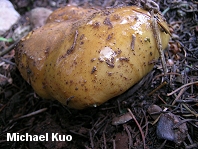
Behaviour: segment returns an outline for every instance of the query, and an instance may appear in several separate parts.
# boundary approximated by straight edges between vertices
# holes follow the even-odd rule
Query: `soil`
[[[4,51],[11,46],[11,51],[0,56],[0,73],[1,71],[0,83],[0,148],[5,149],[24,148],[28,149],[43,148],[48,148],[59,149],[63,148],[76,149],[126,149],[130,148],[141,149],[143,148],[148,149],[184,148],[193,149],[198,148],[198,53],[198,23],[197,8],[198,2],[191,0],[186,1],[182,0],[173,1],[169,0],[158,1],[160,9],[167,21],[169,25],[172,36],[169,43],[169,47],[165,51],[165,56],[167,62],[168,73],[166,78],[163,74],[162,65],[160,61],[156,62],[154,69],[137,84],[123,94],[110,100],[99,107],[82,110],[74,110],[62,105],[56,101],[46,100],[38,97],[30,85],[23,80],[15,64],[14,57],[13,43],[0,41],[0,52]],[[51,0],[11,0],[16,10],[20,13],[21,17],[20,21],[11,28],[3,37],[10,38],[15,28],[21,25],[30,23],[28,17],[29,13],[33,8],[40,7],[44,7],[53,10],[68,4],[90,7],[111,7],[117,5],[137,5],[137,1],[106,0],[92,1],[82,0],[73,0],[68,1],[60,0],[55,1]],[[188,128],[188,133],[186,139],[180,144],[167,140],[158,138],[156,133],[157,119],[152,116],[148,109],[152,105],[157,105],[164,111],[159,111],[157,114],[170,112],[180,117],[182,123],[186,123]],[[6,141],[7,133],[14,133],[38,135],[42,135],[49,134],[49,141]],[[65,135],[72,135],[72,141],[51,141],[51,133],[57,133],[62,136]],[[129,119],[125,122],[121,122],[123,117],[119,116],[129,112],[134,115],[135,119]],[[111,125],[116,117],[117,125]],[[145,7],[143,1],[139,5]]]

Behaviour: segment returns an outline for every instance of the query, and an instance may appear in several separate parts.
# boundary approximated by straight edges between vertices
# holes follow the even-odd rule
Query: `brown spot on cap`
[[[106,62],[106,63],[109,67],[114,68],[115,64],[114,66],[113,58],[112,60],[107,59]]]
[[[111,40],[112,36],[113,38],[113,33],[112,33],[110,34],[109,34],[106,40]]]
[[[99,28],[100,24],[100,22],[96,22],[93,24],[93,28]]]
[[[96,70],[97,72],[97,69],[95,65],[92,69],[91,74],[93,74]]]
[[[109,29],[114,27],[113,26],[111,23],[110,18],[106,17],[103,23],[108,26],[109,26]]]

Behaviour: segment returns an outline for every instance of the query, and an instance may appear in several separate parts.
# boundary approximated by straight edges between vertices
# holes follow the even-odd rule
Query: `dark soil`
[[[165,52],[165,59],[174,62],[172,66],[167,63],[168,71],[167,77],[164,77],[161,62],[157,62],[153,70],[137,84],[124,94],[109,101],[98,107],[81,110],[75,110],[67,108],[56,101],[44,100],[37,96],[31,87],[24,81],[16,67],[14,60],[14,50],[1,56],[0,61],[1,65],[0,70],[2,76],[0,82],[0,148],[5,149],[24,148],[28,149],[45,148],[62,149],[60,148],[79,149],[85,148],[88,149],[112,149],[124,149],[133,148],[140,149],[145,148],[150,149],[169,148],[182,148],[193,149],[198,148],[198,59],[198,25],[197,6],[198,2],[191,0],[187,1],[181,0],[174,1],[170,0],[161,0],[159,3],[160,9],[167,21],[169,25],[172,36],[168,47]],[[115,0],[84,1],[76,0],[72,1],[56,0],[58,1],[48,0],[11,0],[16,9],[22,16],[21,20],[3,37],[9,38],[15,28],[20,25],[29,23],[28,14],[30,10],[36,7],[44,7],[53,10],[71,3],[81,6],[85,6],[89,7],[98,6],[107,7],[117,5],[134,5],[137,1],[127,1]],[[182,123],[186,123],[188,128],[188,134],[185,140],[181,144],[177,144],[171,141],[159,139],[156,134],[157,123],[147,111],[148,107],[154,104],[159,106],[164,110],[162,113],[170,112],[178,116],[182,119]],[[7,133],[14,133],[38,135],[49,133],[49,139],[51,133],[58,133],[61,135],[72,135],[72,141],[39,141],[26,141],[22,142],[6,141]],[[112,125],[112,120],[129,111],[135,116],[136,121],[133,119],[125,123],[117,125]],[[1,53],[14,43],[0,42]],[[51,5],[54,1],[56,5]],[[144,6],[143,2],[139,5]]]

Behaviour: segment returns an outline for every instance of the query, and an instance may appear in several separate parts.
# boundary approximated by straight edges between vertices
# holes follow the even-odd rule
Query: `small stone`
[[[12,37],[14,41],[16,41],[27,35],[30,31],[31,30],[31,26],[27,25],[29,26],[20,26],[14,30]]]
[[[36,7],[38,8],[33,8],[35,9],[31,10],[30,15],[30,21],[32,24],[33,28],[38,28],[44,25],[45,25],[46,21],[48,17],[52,12],[52,10],[46,8],[40,7]]]
[[[167,62],[168,67],[169,66],[173,66],[174,65],[174,61],[172,59],[168,59]]]
[[[57,5],[55,1],[50,1],[50,5],[53,7],[55,7]]]
[[[12,27],[12,25],[13,25],[17,22],[20,17],[20,15],[14,8],[11,2],[7,0],[0,0],[0,8],[1,6],[0,11],[0,35],[2,35]]]
[[[114,117],[112,121],[112,125],[118,125],[123,124],[131,120],[132,119],[133,119],[130,113],[128,112],[123,115],[118,117]]]
[[[160,114],[160,112],[163,110],[157,105],[151,105],[149,106],[147,111],[154,120],[156,120]]]
[[[170,140],[168,141],[173,141],[177,144],[178,144],[182,143],[185,139],[187,135],[188,131],[185,121],[184,123],[181,123],[181,119],[177,116],[171,113],[165,113],[167,114],[162,114],[158,122],[157,127],[156,133],[157,133],[158,138],[163,139]],[[178,123],[179,125],[176,128],[176,126]]]

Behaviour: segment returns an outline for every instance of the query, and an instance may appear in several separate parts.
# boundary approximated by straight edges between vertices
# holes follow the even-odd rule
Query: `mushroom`
[[[15,49],[16,53],[15,58],[18,69],[23,77],[33,88],[40,97],[48,99],[55,99],[59,101],[63,104],[76,109],[82,109],[88,107],[95,107],[100,105],[110,99],[123,93],[137,82],[149,72],[153,69],[152,61],[159,58],[159,54],[153,32],[151,23],[151,14],[148,12],[136,6],[126,6],[117,8],[110,8],[102,10],[93,10],[80,8],[76,8],[73,18],[67,17],[69,16],[60,10],[55,11],[49,18],[46,25],[31,32],[27,36],[22,39]],[[163,50],[167,46],[169,39],[169,34],[166,33],[168,27],[162,16],[158,14],[158,21],[161,29],[159,34],[161,38]],[[74,12],[72,8],[66,7],[62,10],[70,9]],[[82,13],[77,11],[84,11]],[[64,15],[60,17],[61,13]]]

